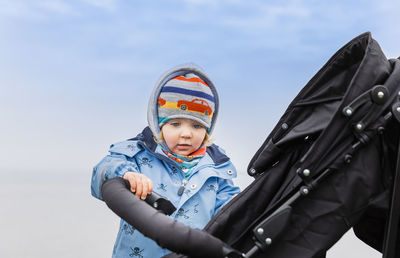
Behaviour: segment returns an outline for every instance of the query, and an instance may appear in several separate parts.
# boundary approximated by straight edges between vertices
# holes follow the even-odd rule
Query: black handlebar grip
[[[147,195],[146,199],[144,201],[154,208],[160,211],[169,216],[170,215],[176,210],[176,208],[168,199],[153,191],[151,194]],[[130,190],[130,185],[129,181],[125,180],[124,179],[126,187],[126,188]]]

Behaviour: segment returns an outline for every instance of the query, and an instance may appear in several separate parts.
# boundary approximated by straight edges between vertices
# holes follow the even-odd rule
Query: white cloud
[[[4,17],[13,17],[23,19],[31,19],[36,20],[49,19],[49,14],[56,15],[76,15],[80,13],[72,5],[72,4],[67,1],[61,0],[52,0],[30,1],[17,0],[9,1],[4,0],[0,2],[0,15]]]
[[[378,42],[381,46],[387,57],[392,58],[392,57],[396,58],[400,56],[400,30],[398,29],[400,26],[400,20],[398,19],[400,7],[400,1],[388,0],[382,0],[384,1],[374,2],[371,7],[375,11],[374,15],[377,17],[376,22],[377,22],[375,31],[372,31],[373,36]]]
[[[119,1],[115,0],[82,0],[85,2],[93,6],[109,11],[113,12],[117,10],[119,5]]]
[[[27,4],[19,0],[11,1],[10,1],[5,0],[0,2],[0,15],[4,17],[5,16],[18,16],[38,18],[38,13],[33,11],[30,4]]]
[[[260,3],[244,6],[243,7],[249,10],[253,10],[253,12],[246,13],[248,15],[234,16],[230,16],[229,13],[227,18],[223,21],[225,25],[231,26],[236,29],[240,29],[246,31],[257,31],[261,29],[278,29],[282,23],[282,22],[285,17],[289,17],[293,20],[301,19],[306,18],[310,16],[311,12],[306,6],[302,6],[297,4],[298,1],[293,1],[288,3],[284,3],[279,5],[275,3],[273,5]]]
[[[224,1],[206,0],[184,0],[181,2],[183,2],[187,5],[195,7],[201,6],[205,7],[204,6],[215,8],[221,5],[221,2],[226,2]],[[177,1],[180,2],[179,0]]]
[[[45,1],[39,1],[37,2],[37,6],[43,11],[49,12],[66,15],[74,15],[78,14],[77,9],[73,8],[70,2],[61,0],[47,0]]]
[[[32,1],[16,0],[10,1],[4,0],[0,0],[0,15],[6,16],[10,16],[19,18],[32,19],[50,19],[51,15],[73,15],[71,16],[81,15],[85,7],[85,5],[90,7],[94,7],[111,12],[115,12],[120,4],[117,0],[78,0],[74,1],[58,0],[44,0]]]

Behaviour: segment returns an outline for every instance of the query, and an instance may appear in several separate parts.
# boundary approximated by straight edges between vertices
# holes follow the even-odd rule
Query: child
[[[93,170],[91,189],[93,197],[101,199],[101,187],[105,180],[116,177],[122,177],[130,182],[132,192],[141,199],[145,199],[153,190],[171,201],[177,209],[171,216],[177,221],[197,229],[202,229],[223,205],[239,192],[239,188],[233,185],[232,178],[236,177],[236,171],[229,159],[219,147],[209,142],[209,138],[215,125],[219,105],[217,92],[211,80],[195,65],[187,65],[169,71],[157,83],[150,98],[148,109],[148,126],[135,138],[111,145],[110,152]],[[160,247],[152,240],[145,237],[122,219],[114,248],[113,257],[162,257],[171,251]]]

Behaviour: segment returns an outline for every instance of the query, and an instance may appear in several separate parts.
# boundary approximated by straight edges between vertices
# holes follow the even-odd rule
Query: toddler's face
[[[168,147],[173,153],[186,156],[197,150],[202,144],[206,134],[206,130],[204,126],[194,120],[181,118],[170,120],[162,126],[161,130],[163,134],[164,139]]]

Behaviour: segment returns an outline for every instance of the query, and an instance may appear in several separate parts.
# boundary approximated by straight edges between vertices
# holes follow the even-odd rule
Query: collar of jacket
[[[149,127],[146,127],[142,132],[135,137],[128,140],[129,141],[138,141],[143,142],[146,147],[151,151],[154,153],[157,146],[157,144],[154,139],[153,134]],[[217,166],[229,161],[229,157],[225,155],[217,145],[213,144],[212,145],[207,147],[207,152],[215,164]]]

